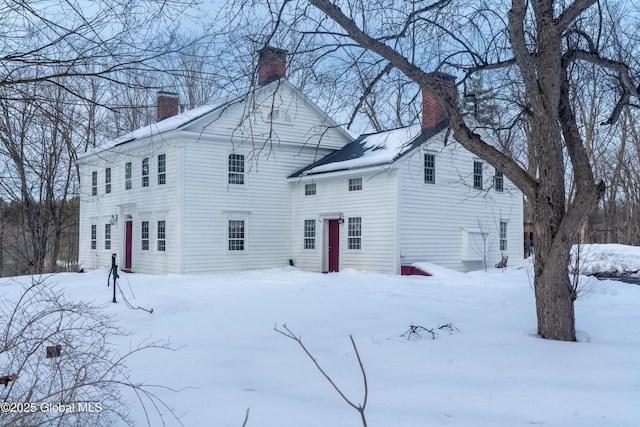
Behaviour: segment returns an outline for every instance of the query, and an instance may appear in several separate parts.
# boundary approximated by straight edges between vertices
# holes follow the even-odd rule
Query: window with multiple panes
[[[106,168],[105,171],[105,193],[111,193],[111,168]]]
[[[505,221],[500,221],[499,225],[500,251],[506,251],[507,249],[507,224],[509,224]]]
[[[245,162],[244,155],[236,154],[230,154],[228,160],[228,184],[244,184]]]
[[[91,249],[96,249],[97,247],[97,225],[91,225]]]
[[[159,251],[163,251],[163,253],[166,249],[166,221],[162,220],[163,221],[158,221],[157,226],[157,250]]]
[[[141,224],[141,249],[144,250],[149,250],[149,222],[147,221],[142,221]]]
[[[149,159],[145,157],[142,161],[142,187],[148,187],[149,185]]]
[[[125,165],[125,190],[130,190],[132,187],[132,163],[128,161]]]
[[[435,154],[425,153],[424,156],[424,183],[435,184]]]
[[[361,217],[353,217],[348,219],[348,249],[361,249],[362,223]]]
[[[228,220],[228,251],[245,251],[245,220]]]
[[[315,249],[316,225],[316,221],[313,219],[309,220],[304,220],[304,249]]]
[[[305,196],[316,195],[316,183],[308,183],[310,184],[305,184]]]
[[[348,182],[348,191],[361,191],[362,189],[362,178],[360,177],[358,178],[350,178]]]
[[[104,244],[104,248],[108,250],[111,249],[111,224],[105,224]]]
[[[93,171],[92,174],[92,194],[93,196],[97,195],[98,191],[98,173],[97,171]]]
[[[474,189],[477,189],[482,190],[483,186],[483,163],[480,161],[474,161],[473,168],[473,185]]]
[[[495,191],[502,192],[504,189],[504,177],[502,172],[497,170],[495,172],[494,181],[494,185]]]
[[[158,185],[162,185],[166,184],[166,154],[159,154],[157,157],[158,179]]]

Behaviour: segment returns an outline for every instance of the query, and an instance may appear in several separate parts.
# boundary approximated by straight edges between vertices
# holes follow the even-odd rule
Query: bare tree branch
[[[352,336],[350,336],[351,343],[357,358],[363,379],[364,387],[364,395],[362,404],[356,404],[347,397],[328,374],[323,369],[317,360],[305,346],[300,337],[296,336],[287,326],[286,324],[282,324],[282,329],[278,329],[278,325],[275,325],[274,330],[284,336],[296,342],[302,348],[305,353],[312,361],[318,370],[331,385],[334,389],[347,404],[356,410],[357,410],[360,415],[362,424],[363,427],[367,426],[365,411],[368,395],[368,388],[366,374],[358,351],[354,340]]]
[[[566,29],[587,9],[597,2],[595,0],[575,0],[572,4],[568,6],[558,18],[557,21],[557,26],[562,32]]]

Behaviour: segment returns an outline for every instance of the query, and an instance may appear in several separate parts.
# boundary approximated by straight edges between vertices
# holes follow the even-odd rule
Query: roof
[[[254,88],[250,93],[236,98],[219,105],[207,105],[198,107],[175,116],[169,117],[156,123],[137,129],[118,138],[108,141],[104,144],[87,150],[87,152],[78,155],[78,160],[126,143],[162,134],[182,128],[190,123],[216,111],[221,114],[231,105],[243,101],[252,93],[270,90],[277,91],[280,85],[286,85],[296,93],[303,98],[305,102],[320,115],[328,118],[330,125],[337,128],[349,141],[354,138],[341,127],[336,124],[332,119],[305,95],[294,86],[286,79],[282,79],[270,83],[264,86]]]
[[[169,117],[156,123],[137,129],[118,138],[108,141],[104,144],[90,149],[78,156],[78,159],[90,156],[96,153],[127,143],[137,140],[165,133],[179,128],[221,107],[213,106],[201,106],[175,116]]]
[[[358,169],[391,164],[427,141],[448,127],[448,121],[444,120],[436,126],[423,130],[419,124],[375,133],[365,134],[341,149],[329,154],[318,161],[292,174],[289,178],[299,177],[339,171]]]

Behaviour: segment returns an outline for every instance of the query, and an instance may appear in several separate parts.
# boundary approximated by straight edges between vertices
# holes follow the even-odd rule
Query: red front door
[[[132,237],[133,225],[132,221],[126,221],[125,226],[125,250],[124,269],[130,270],[132,266]]]
[[[340,227],[339,220],[329,220],[328,241],[328,272],[339,272],[339,249],[340,231]]]

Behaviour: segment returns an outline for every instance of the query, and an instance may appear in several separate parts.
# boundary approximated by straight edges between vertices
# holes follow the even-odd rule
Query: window
[[[144,250],[149,250],[149,222],[147,221],[142,221],[141,224],[141,249]]]
[[[361,191],[362,189],[362,178],[350,178],[348,182],[348,191]]]
[[[111,224],[105,224],[104,246],[104,248],[107,250],[111,249]]]
[[[166,221],[162,220],[164,221],[158,221],[157,226],[157,251],[161,251],[164,252],[166,248]]]
[[[473,170],[473,185],[474,189],[477,189],[482,190],[483,186],[483,163],[480,161],[474,161]]]
[[[316,220],[312,219],[310,220],[304,220],[304,249],[315,249]]]
[[[93,196],[97,195],[98,191],[98,175],[97,171],[93,171],[92,174],[92,194]]]
[[[142,187],[148,187],[149,185],[149,159],[145,157],[142,161]]]
[[[293,123],[293,121],[290,115],[286,111],[275,109],[274,109],[268,114],[267,118],[267,122],[278,122],[289,123],[289,124]]]
[[[111,193],[111,168],[106,168],[105,171],[105,193]]]
[[[435,154],[424,153],[424,183],[435,184]]]
[[[500,251],[506,251],[507,249],[507,224],[509,224],[505,221],[502,221],[499,223]]]
[[[504,186],[504,177],[502,172],[497,170],[495,172],[494,181],[494,185],[495,191],[499,192],[503,192]]]
[[[245,251],[245,220],[228,220],[228,251]]]
[[[244,184],[244,171],[245,173],[244,155],[234,154],[230,154],[228,161],[228,184]]]
[[[132,187],[132,166],[131,162],[127,162],[125,165],[125,190],[130,190]]]
[[[311,183],[309,184],[305,184],[305,196],[316,195],[316,183]]]
[[[166,154],[159,154],[157,158],[158,165],[158,185],[162,185],[166,184]]]
[[[96,249],[97,247],[97,225],[91,225],[91,249]]]
[[[352,249],[354,250],[361,249],[361,217],[354,217],[352,218],[348,218],[348,249]]]

